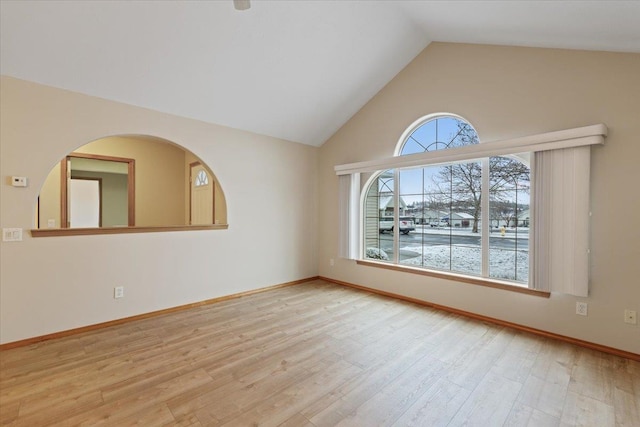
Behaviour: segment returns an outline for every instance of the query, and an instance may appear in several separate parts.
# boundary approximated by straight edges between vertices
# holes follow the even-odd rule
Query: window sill
[[[356,264],[372,267],[404,272],[443,279],[448,280],[477,285],[520,293],[547,298],[550,298],[550,292],[536,290],[528,288],[523,285],[492,279],[478,278],[459,274],[442,272],[431,270],[426,270],[412,267],[367,260],[356,260]]]
[[[137,233],[160,232],[189,231],[212,230],[217,230],[228,229],[228,224],[213,224],[211,225],[191,225],[169,226],[112,227],[110,228],[90,228],[56,229],[32,229],[31,232],[32,237],[50,237],[67,236],[90,235],[123,234]]]

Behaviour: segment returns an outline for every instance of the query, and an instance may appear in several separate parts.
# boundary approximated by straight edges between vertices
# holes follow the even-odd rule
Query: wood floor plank
[[[61,397],[53,396],[53,399],[39,400],[35,401],[28,410],[24,410],[21,404],[19,417],[10,425],[17,427],[22,426],[26,427],[48,425],[56,423],[65,423],[72,416],[85,413],[101,405],[102,400],[99,392],[94,392],[87,394],[76,394],[66,395]]]
[[[613,369],[613,386],[617,389],[619,389],[634,395],[634,382],[640,380],[640,372],[636,372],[633,368],[635,365],[628,360],[618,357],[612,357],[613,361],[612,371]]]
[[[450,364],[449,368],[445,374],[446,378],[455,383],[471,391],[474,390],[490,370],[496,366],[496,362],[500,360],[505,354],[505,350],[509,347],[515,335],[513,331],[509,331],[499,328],[490,328],[481,336],[476,338],[474,345],[469,348],[466,354],[461,355],[461,357]]]
[[[556,427],[560,425],[560,419],[552,416],[546,413],[526,405],[520,402],[516,402],[513,407],[507,419],[504,424],[504,427]]]
[[[225,400],[225,395],[230,392],[235,385],[236,381],[232,373],[229,372],[224,375],[220,374],[213,377],[211,381],[204,384],[189,391],[182,392],[178,395],[167,400],[166,402],[176,421],[182,423],[189,419],[193,419],[200,422],[196,414],[197,410],[207,406],[212,402]]]
[[[406,412],[442,375],[447,368],[444,362],[429,356],[424,356],[409,370],[404,371],[396,378],[384,386],[353,412],[341,420],[336,426],[359,425],[363,426],[376,425],[390,425]]]
[[[537,357],[531,369],[531,374],[548,382],[568,386],[572,372],[579,350],[577,347],[551,340],[544,340]]]
[[[485,426],[490,426],[501,425],[506,421],[521,390],[522,384],[505,378],[490,371],[478,386],[469,396],[451,422],[454,425]]]
[[[609,361],[603,358],[593,357],[582,352],[582,357],[578,359],[572,370],[568,391],[577,393],[597,400],[612,406],[613,401],[614,379],[614,371]]]
[[[278,393],[296,383],[302,381],[326,367],[317,363],[319,359],[307,361],[297,367],[285,369],[276,370],[254,382],[249,383],[235,382],[234,387],[228,390],[221,396],[210,401],[208,405],[200,409],[196,413],[201,423],[214,425],[233,424],[233,420],[260,403],[267,396]]]
[[[302,412],[315,424],[324,426],[335,425],[352,413],[374,395],[383,387],[407,370],[411,369],[414,364],[426,354],[429,346],[420,342],[412,345],[398,345],[390,352],[385,354],[385,358],[380,358],[377,364],[371,365],[357,377],[336,389],[337,393],[343,395],[321,411],[312,415],[306,410]]]
[[[615,412],[612,406],[593,398],[572,392],[568,392],[566,397],[560,426],[615,426]]]
[[[441,319],[440,323],[437,323],[432,333],[427,336],[426,342],[430,344],[434,347],[433,356],[445,362],[453,363],[468,354],[470,349],[479,341],[481,341],[489,329],[493,329],[495,327],[482,324],[473,325],[470,329],[468,319],[461,318],[455,315],[450,315]]]
[[[501,356],[497,360],[495,365],[493,371],[506,378],[517,382],[524,383],[528,378],[539,353],[543,338],[520,332],[516,332]]]
[[[165,402],[178,395],[187,392],[211,381],[211,377],[207,373],[202,370],[196,370],[170,380],[166,382],[147,389],[133,396],[127,396],[115,401],[104,404],[92,412],[93,417],[89,419],[85,417],[78,417],[70,420],[74,422],[82,420],[82,425],[99,425],[104,423],[116,425],[122,420],[133,417],[137,414],[148,410],[160,402]]]
[[[186,427],[268,425],[319,427],[338,425],[364,427],[379,425],[412,426],[502,425],[511,426],[640,426],[640,363],[417,305],[317,280],[311,282],[139,320],[19,348],[0,351],[0,426],[181,426]]]
[[[163,425],[162,427],[201,427],[203,426],[194,414],[191,415],[180,420],[171,421]]]
[[[27,401],[45,399],[50,395],[71,395],[76,394],[80,395],[96,391],[100,386],[126,377],[131,363],[119,357],[105,360],[93,361],[89,364],[68,366],[65,371],[52,370],[51,376],[42,373],[32,376],[29,382],[22,381],[18,384],[11,387],[4,385],[0,387],[3,401],[7,402],[16,401]],[[38,388],[33,388],[36,383]]]
[[[346,381],[361,373],[361,369],[345,361],[337,361],[337,362],[298,382],[282,390],[282,392],[268,397],[223,425],[245,425],[278,426],[284,424],[291,424],[293,416],[306,421],[302,424],[313,425],[310,421],[299,412],[319,397],[328,393]]]
[[[179,377],[191,371],[186,367],[182,361],[172,363],[167,361],[165,364],[158,366],[153,369],[150,367],[146,367],[140,373],[138,369],[132,369],[130,374],[120,381],[112,382],[101,387],[101,392],[104,402],[110,402],[118,400],[128,396],[133,396],[146,390],[167,382]]]
[[[298,413],[299,414],[295,414],[284,422],[280,424],[279,423],[279,427],[318,427],[313,424],[303,415]]]
[[[613,403],[615,415],[616,426],[635,427],[640,426],[640,398],[624,390],[616,388],[614,391]]]
[[[314,369],[322,369],[321,361],[326,355],[311,348],[302,343],[300,348],[305,348],[305,352],[297,353],[295,359],[281,359],[282,354],[275,353],[277,357],[261,358],[255,355],[250,362],[237,366],[243,371],[237,371],[235,366],[225,367],[229,371],[219,370],[211,374],[214,378],[218,378],[222,374],[227,374],[231,376],[232,380],[225,383],[225,387],[214,388],[208,392],[202,392],[190,399],[177,398],[167,403],[177,420],[196,410],[201,422],[210,423],[217,422],[229,417],[229,413],[235,414],[269,394],[312,375]],[[234,403],[227,405],[227,400]]]
[[[393,425],[396,426],[410,426],[414,427],[431,426],[447,426],[472,392],[444,378],[440,378],[436,383],[425,392],[417,401],[413,403]]]
[[[160,404],[144,410],[136,412],[135,414],[123,419],[118,419],[106,424],[110,426],[117,427],[144,426],[152,426],[175,425],[175,420],[171,412],[165,404]]]
[[[6,402],[0,399],[0,425],[8,425],[12,423],[17,419],[19,415],[20,401],[10,402]]]
[[[519,403],[540,411],[558,419],[561,417],[564,406],[564,402],[568,387],[565,385],[549,382],[532,375],[530,375],[526,381],[517,399]]]

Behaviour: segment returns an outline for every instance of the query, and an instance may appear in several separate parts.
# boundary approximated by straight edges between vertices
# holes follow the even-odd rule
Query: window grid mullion
[[[481,252],[482,256],[481,269],[481,273],[482,277],[489,277],[489,257],[490,219],[489,208],[490,202],[489,198],[490,178],[490,158],[486,158],[482,160],[482,172],[481,195],[481,210],[480,214],[481,226]]]
[[[400,207],[399,200],[399,192],[400,188],[399,177],[399,170],[394,168],[394,185],[393,196],[394,210],[393,243],[393,249],[394,255],[393,260],[394,264],[399,264],[399,234],[400,236],[399,227],[399,211]]]

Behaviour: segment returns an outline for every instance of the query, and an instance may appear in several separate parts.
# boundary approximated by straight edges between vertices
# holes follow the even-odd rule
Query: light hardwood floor
[[[79,425],[146,426],[269,425],[296,426],[456,426],[465,425],[492,426],[640,426],[640,363],[397,300],[328,283],[320,280],[28,346],[0,352],[0,424],[14,426]]]

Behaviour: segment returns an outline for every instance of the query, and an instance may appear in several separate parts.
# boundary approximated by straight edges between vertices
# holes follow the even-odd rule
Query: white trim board
[[[361,162],[338,165],[334,167],[337,175],[347,175],[356,173],[371,172],[388,169],[399,168],[406,168],[429,165],[458,162],[487,157],[507,155],[528,152],[535,152],[590,145],[603,144],[608,132],[606,125],[602,124],[588,126],[504,140],[489,142],[442,150]]]

